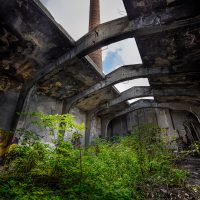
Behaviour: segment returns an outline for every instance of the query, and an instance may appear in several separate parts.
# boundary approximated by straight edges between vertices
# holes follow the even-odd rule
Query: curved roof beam
[[[189,63],[191,64],[183,67],[183,65],[179,65],[168,67],[151,67],[145,66],[142,64],[128,65],[122,66],[110,73],[105,76],[105,79],[96,84],[92,86],[88,89],[81,93],[73,97],[67,101],[70,106],[71,106],[82,99],[87,97],[92,94],[100,90],[105,88],[110,87],[116,84],[124,81],[136,79],[141,78],[151,78],[155,76],[158,77],[163,75],[176,74],[180,73],[182,74],[195,72],[200,73],[200,68],[194,64]]]
[[[196,26],[200,24],[200,16],[195,17],[191,19],[178,20],[174,21],[175,12],[179,19],[182,19],[188,15],[188,10],[193,10],[193,7],[189,8],[182,8],[178,7],[180,8],[167,9],[164,11],[156,13],[152,13],[151,15],[142,18],[138,18],[130,20],[126,17],[121,18],[114,20],[101,24],[91,31],[75,42],[75,46],[71,49],[64,55],[45,67],[34,75],[34,77],[24,86],[23,90],[28,89],[33,85],[50,73],[55,70],[59,70],[65,64],[76,57],[81,57],[85,56],[94,51],[102,47],[121,40],[128,38],[135,37],[139,37],[153,34],[161,32],[175,29],[187,26],[188,27]],[[157,20],[156,20],[159,15],[159,24]]]
[[[130,105],[130,107],[124,110],[119,112],[112,115],[112,119],[119,116],[123,115],[136,110],[144,108],[165,108],[173,110],[177,110],[186,111],[190,112],[196,115],[198,114],[195,112],[200,109],[195,106],[190,105],[185,103],[157,103],[153,100],[140,100]]]
[[[199,120],[200,115],[200,111],[198,107],[189,105],[190,104],[178,103],[157,103],[153,100],[140,100],[138,101],[133,103],[126,109],[118,112],[114,114],[108,116],[102,120],[103,126],[102,125],[103,131],[103,135],[101,136],[106,137],[107,135],[107,127],[111,120],[112,120],[117,117],[124,115],[137,110],[147,108],[162,108],[174,110],[186,111],[191,113],[194,114],[199,122],[200,124],[200,118]]]
[[[187,89],[173,88],[165,89],[167,88],[159,89],[152,89],[151,87],[145,86],[141,86],[137,87],[133,87],[123,92],[122,92],[120,96],[114,99],[113,99],[102,105],[98,108],[96,109],[95,113],[97,113],[101,111],[111,107],[111,106],[115,106],[121,103],[131,99],[143,97],[154,96],[154,97],[159,96],[175,96],[182,97],[180,96],[187,97],[192,97],[195,99],[199,99],[200,97],[200,93],[199,89]]]
[[[66,54],[55,60],[50,64],[46,66],[41,70],[40,70],[30,79],[23,85],[18,101],[17,105],[16,112],[21,112],[27,95],[30,89],[36,84],[43,79],[44,80],[50,77],[51,73],[55,71],[60,71],[66,63],[77,57],[81,57],[85,56],[94,51],[102,47],[107,45],[127,38],[134,37],[139,37],[153,34],[158,33],[169,30],[172,30],[183,27],[190,27],[195,26],[200,24],[200,16],[195,17],[191,19],[183,19],[187,18],[188,14],[194,10],[194,5],[191,4],[190,6],[167,9],[161,12],[153,13],[149,15],[142,18],[139,17],[135,19],[130,20],[126,17],[118,19],[102,24],[101,24],[81,38],[76,42],[75,41],[75,46],[70,49]],[[18,120],[18,116],[15,116],[12,125],[13,128],[15,128]],[[174,21],[174,16],[176,16],[176,21]]]

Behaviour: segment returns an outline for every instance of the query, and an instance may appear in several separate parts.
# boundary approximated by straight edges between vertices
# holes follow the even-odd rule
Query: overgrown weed
[[[37,140],[33,140],[30,135],[26,140],[16,147],[11,149],[7,154],[3,173],[0,176],[0,199],[12,200],[17,199],[24,200],[28,199],[37,200],[37,199],[44,200],[48,199],[55,200],[88,199],[117,200],[121,199],[126,200],[134,200],[147,199],[147,195],[160,185],[171,187],[180,187],[184,182],[186,174],[183,170],[179,170],[173,165],[171,152],[166,148],[166,144],[162,139],[161,134],[162,130],[156,126],[152,125],[143,125],[136,128],[131,135],[121,138],[111,142],[105,140],[99,139],[95,141],[93,146],[84,149],[79,146],[77,147],[66,141],[63,134],[54,142],[55,147],[52,147]],[[70,119],[70,130],[80,131],[84,127],[74,126],[74,121]],[[54,123],[49,123],[48,120],[54,120],[54,117],[44,117],[45,127],[50,126],[54,126]],[[68,127],[66,119],[62,128]],[[39,123],[42,128],[42,119]],[[60,122],[56,120],[56,125]]]

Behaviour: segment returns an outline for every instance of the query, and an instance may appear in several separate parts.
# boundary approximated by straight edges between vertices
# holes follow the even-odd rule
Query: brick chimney
[[[90,0],[90,5],[89,22],[89,31],[90,31],[100,24],[100,5],[99,0]],[[98,49],[98,50],[90,54],[89,55],[96,65],[102,70],[102,53],[101,49]]]

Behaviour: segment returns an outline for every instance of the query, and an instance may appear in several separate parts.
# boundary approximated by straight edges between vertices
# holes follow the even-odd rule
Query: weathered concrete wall
[[[156,124],[163,129],[162,135],[165,137],[169,144],[169,148],[176,149],[178,148],[177,143],[179,137],[181,143],[182,138],[187,134],[189,141],[200,140],[200,125],[198,119],[192,114],[188,112],[184,111],[174,111],[168,109],[158,108],[154,109],[153,107],[148,109],[142,109],[134,111],[116,118],[111,121],[108,126],[108,137],[119,136],[123,136],[131,132],[134,127],[143,124]],[[189,124],[188,125],[189,129],[186,129],[185,123]]]
[[[134,127],[139,125],[142,124],[153,124],[157,125],[161,128],[166,129],[166,136],[175,137],[177,137],[177,133],[176,133],[175,129],[182,129],[183,126],[181,126],[174,128],[172,117],[169,110],[167,109],[157,109],[149,108],[147,109],[142,109],[134,111],[122,116],[112,120],[109,126],[109,132],[113,130],[113,135],[123,135],[129,132],[131,132]],[[182,112],[180,112],[180,116],[175,120],[179,120],[179,124],[183,124],[185,118],[181,117]],[[120,127],[126,127],[127,125],[127,129],[123,129]],[[128,124],[126,125],[122,125],[122,123]],[[126,119],[125,121],[125,117],[126,115]]]
[[[135,111],[128,114],[127,114],[128,130],[130,132],[132,131],[133,127],[134,127],[140,124],[157,124],[157,120],[155,110],[153,109],[142,109]]]
[[[19,94],[20,93],[14,92],[9,92],[3,93],[5,92],[0,92],[0,129],[7,130],[9,130],[11,127],[12,120],[15,113],[15,110]]]
[[[188,139],[192,142],[192,141],[199,140],[200,140],[200,125],[196,116],[188,112],[173,111],[171,112],[174,125],[175,129],[177,130],[179,137],[183,137],[187,134]]]
[[[74,107],[70,109],[69,113],[73,115],[75,117],[74,119],[77,124],[81,124],[82,123],[86,124],[86,114],[82,111],[79,109],[75,107]],[[81,134],[82,134],[82,138],[79,140],[81,140],[81,144],[84,145],[85,143],[85,131],[82,131]],[[67,133],[66,131],[66,137],[69,141],[72,139],[72,135],[71,133]]]
[[[87,121],[86,123],[87,117],[87,113],[81,110],[76,107],[74,107],[70,109],[69,113],[73,115],[75,118],[75,122],[79,124],[84,123],[85,125],[85,130],[81,132],[82,136],[81,140],[81,144],[84,146],[85,144],[89,143],[91,144],[94,139],[101,135],[101,119],[98,117],[93,116],[90,120],[88,125],[89,127],[87,127]],[[72,137],[72,135],[68,133],[65,133],[69,135],[67,137],[69,141]],[[90,134],[87,136],[86,136],[86,134]],[[86,130],[88,128],[90,129],[88,130]],[[88,133],[85,132],[89,131],[88,132]],[[87,138],[85,137],[89,137]]]
[[[174,125],[174,129],[177,130],[178,135],[181,136],[185,135],[186,134],[186,130],[184,126],[184,123],[189,120],[190,116],[188,112],[172,111],[171,112],[172,120]]]
[[[26,109],[25,107],[24,112],[29,112],[27,113],[36,112],[41,112],[45,114],[61,114],[62,110],[62,105],[64,104],[60,101],[50,97],[37,95],[38,94],[33,94],[33,96],[32,94],[28,103],[27,101]],[[51,138],[54,138],[48,134],[48,130],[42,130],[35,125],[32,124],[33,118],[28,116],[22,116],[19,121],[18,123],[18,127],[16,128],[24,128],[32,131],[41,136],[43,141],[46,142],[51,142]]]
[[[177,145],[176,141],[179,136],[177,130],[175,130],[174,125],[172,119],[171,111],[168,109],[157,109],[159,108],[155,109],[156,115],[157,116],[158,126],[164,130],[162,134],[166,139],[168,142],[169,148],[176,149],[177,151]]]
[[[178,137],[177,133],[174,129],[173,124],[170,113],[168,109],[157,109],[149,108],[147,109],[142,109],[131,112],[126,115],[124,115],[115,119],[110,122],[108,129],[108,134],[113,135],[111,136],[119,135],[121,136],[131,132],[134,127],[139,125],[142,124],[153,124],[157,125],[161,128],[165,129],[167,131],[163,133],[165,137],[166,136],[173,137],[173,139]]]
[[[176,131],[175,130],[174,125],[172,119],[171,111],[168,109],[155,109],[157,118],[158,124],[159,127],[165,129],[166,131],[166,136],[172,137],[176,137],[178,136]]]
[[[166,134],[167,136],[177,138],[183,138],[186,134],[188,137],[188,139],[192,141],[191,134],[191,127],[188,129],[186,129],[186,123],[188,126],[191,121],[194,126],[194,130],[195,128],[196,133],[192,133],[197,135],[197,138],[200,133],[200,125],[197,118],[192,114],[186,111],[179,111],[164,109],[156,109],[157,114],[158,118],[159,125],[161,128],[165,128],[167,129]]]
[[[50,97],[38,95],[36,94],[32,94],[29,99],[23,112],[29,112],[27,113],[36,112],[42,112],[46,114],[61,114],[62,112],[63,106],[63,102]],[[32,131],[38,134],[43,138],[42,140],[47,143],[51,142],[51,139],[55,137],[56,139],[56,131],[54,132],[55,136],[51,136],[48,134],[48,130],[42,130],[36,126],[31,123],[34,119],[28,116],[22,116],[21,118],[20,116],[20,120],[18,123],[18,127],[16,128],[24,128]],[[100,118],[95,117],[91,120],[90,141],[91,141],[95,138],[101,134],[101,122]],[[76,107],[72,107],[69,112],[71,114],[74,116],[75,123],[81,124],[82,123],[86,124],[86,113]],[[82,134],[81,143],[84,147],[85,143],[85,130],[80,133]],[[71,141],[72,137],[72,133],[66,132],[65,138],[69,141]]]
[[[111,136],[123,136],[128,134],[126,133],[130,133],[134,127],[139,125],[140,124],[157,124],[157,119],[155,111],[155,109],[141,109],[133,112],[131,112],[126,115],[113,119],[110,123],[108,127],[108,135]]]
[[[91,125],[90,136],[90,142],[91,142],[96,138],[101,135],[101,119],[98,117],[93,117],[91,121]]]
[[[114,136],[123,136],[127,134],[128,133],[128,129],[127,125],[126,116],[124,115],[119,117],[118,117],[112,120],[108,126],[108,137],[112,137],[111,138]]]

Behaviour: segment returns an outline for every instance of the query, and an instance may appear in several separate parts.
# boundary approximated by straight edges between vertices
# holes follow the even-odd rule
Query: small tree
[[[60,115],[58,114],[52,115],[48,115],[41,112],[34,112],[30,113],[22,113],[22,115],[27,115],[36,119],[32,121],[32,123],[40,128],[48,130],[50,135],[54,135],[57,134],[57,137],[53,142],[57,144],[61,143],[64,140],[65,132],[73,134],[74,133],[79,133],[79,132],[84,130],[85,128],[84,123],[80,124],[75,123],[74,120],[74,116],[70,114],[64,114]],[[80,138],[80,133],[79,136]]]

